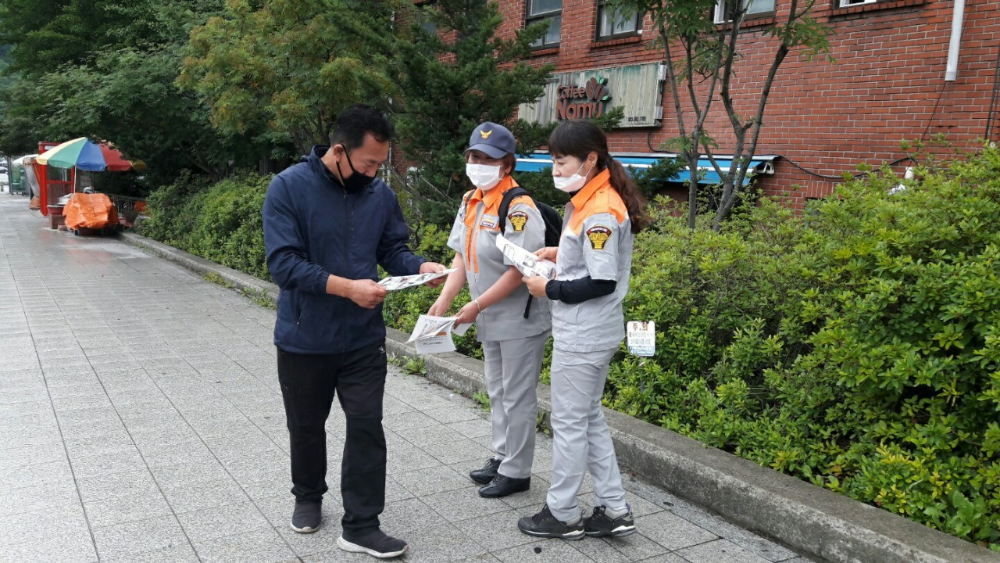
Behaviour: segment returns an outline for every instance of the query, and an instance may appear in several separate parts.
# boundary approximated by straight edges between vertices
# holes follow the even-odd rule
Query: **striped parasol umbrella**
[[[133,168],[133,163],[122,158],[120,152],[104,144],[96,144],[85,137],[81,137],[61,144],[36,157],[36,162],[43,165],[48,165],[60,168],[76,168],[87,171],[125,171]]]

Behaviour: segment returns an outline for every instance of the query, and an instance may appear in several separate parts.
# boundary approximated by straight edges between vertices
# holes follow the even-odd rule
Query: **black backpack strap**
[[[518,185],[504,193],[500,205],[498,212],[499,216],[499,229],[502,235],[505,231],[506,220],[511,201],[516,197],[523,195],[530,195],[528,191]],[[529,294],[524,313],[523,318],[529,318],[530,309],[533,297]]]

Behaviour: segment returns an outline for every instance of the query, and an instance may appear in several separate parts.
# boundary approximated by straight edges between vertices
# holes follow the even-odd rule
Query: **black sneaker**
[[[557,519],[552,514],[546,504],[540,512],[532,516],[519,518],[518,529],[525,534],[538,537],[559,538],[570,540],[579,540],[585,536],[583,524],[579,520],[574,524],[568,524]]]
[[[296,500],[293,514],[291,522],[291,527],[295,532],[302,533],[312,533],[318,530],[322,521],[321,511],[322,501],[302,501]]]
[[[602,537],[607,536],[620,537],[629,535],[635,532],[636,530],[630,507],[625,514],[613,519],[607,515],[605,506],[599,506],[594,508],[592,516],[583,519],[583,524],[586,535],[594,537]]]
[[[478,484],[483,485],[489,484],[497,475],[501,461],[494,458],[491,458],[481,469],[472,471],[469,475],[472,480]]]
[[[354,553],[364,553],[380,559],[385,559],[397,557],[403,554],[408,548],[406,542],[389,536],[379,529],[372,533],[352,541],[345,540],[343,536],[337,539],[337,544],[342,550]]]

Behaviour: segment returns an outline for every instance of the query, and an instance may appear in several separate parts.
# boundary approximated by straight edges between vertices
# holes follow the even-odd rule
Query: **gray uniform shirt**
[[[614,293],[575,304],[568,304],[558,301],[552,303],[552,324],[554,347],[564,351],[583,352],[606,350],[618,347],[625,335],[625,329],[622,305],[628,291],[634,239],[627,210],[620,196],[609,184],[609,173],[606,169],[594,178],[576,194],[567,205],[556,264],[558,280],[573,280],[589,276],[596,280],[617,280]]]
[[[518,185],[508,175],[494,188],[484,193],[478,189],[466,194],[449,236],[448,246],[463,255],[467,279],[472,297],[476,299],[496,283],[512,264],[495,245],[499,232],[499,208],[504,192]],[[528,318],[524,317],[529,295],[527,287],[522,284],[505,298],[486,309],[476,318],[477,338],[481,341],[498,341],[518,339],[537,335],[551,329],[550,300],[543,298],[532,298]],[[504,237],[532,253],[544,245],[544,222],[532,199],[526,196],[518,196],[511,201],[506,220]]]

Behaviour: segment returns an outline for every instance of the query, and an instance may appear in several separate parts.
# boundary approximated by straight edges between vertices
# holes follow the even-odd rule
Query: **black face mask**
[[[375,177],[366,175],[359,172],[354,168],[349,155],[345,148],[345,155],[352,173],[350,177],[345,177],[341,169],[339,161],[337,161],[337,169],[341,179],[341,183],[347,192],[355,192],[366,188],[374,181]]]

